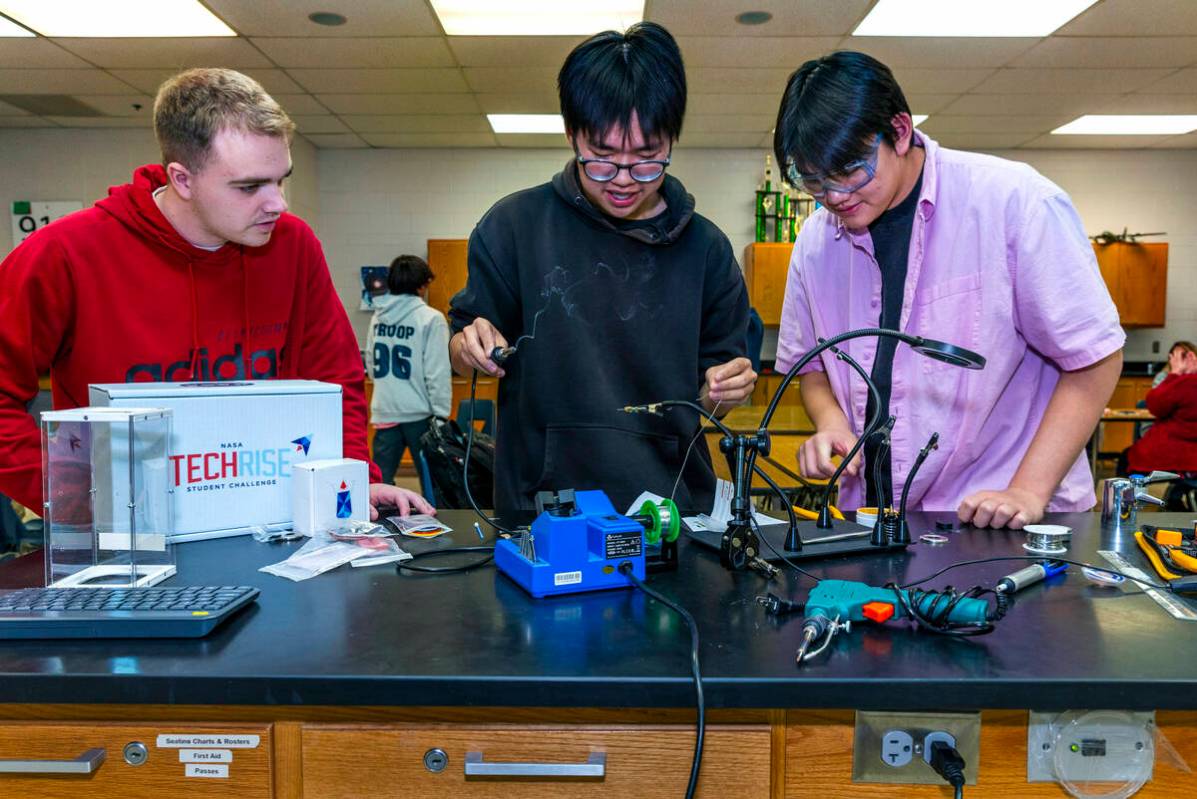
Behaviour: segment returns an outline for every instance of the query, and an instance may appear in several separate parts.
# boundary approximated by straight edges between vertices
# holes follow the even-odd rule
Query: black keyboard
[[[36,588],[0,591],[0,639],[37,638],[164,638],[205,636],[240,609],[256,599],[260,589],[244,586],[105,588]]]

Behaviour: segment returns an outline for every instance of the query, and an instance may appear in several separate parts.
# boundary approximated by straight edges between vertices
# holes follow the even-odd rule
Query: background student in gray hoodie
[[[374,298],[375,311],[367,338],[367,355],[374,386],[371,408],[371,422],[374,426],[373,457],[382,472],[383,482],[391,483],[406,448],[410,448],[414,456],[421,451],[420,437],[426,431],[433,416],[446,419],[450,416],[451,376],[448,352],[449,328],[444,316],[424,302],[422,295],[435,276],[427,263],[415,255],[401,255],[392,262],[388,276],[389,294]]]

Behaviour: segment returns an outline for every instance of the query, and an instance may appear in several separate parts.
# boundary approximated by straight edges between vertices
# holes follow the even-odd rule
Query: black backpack
[[[455,420],[443,420],[434,418],[421,438],[424,456],[435,495],[435,503],[439,509],[467,509],[471,507],[463,481],[463,468],[467,443],[466,435]],[[487,508],[493,503],[494,485],[494,439],[490,436],[475,430],[473,438],[469,471],[470,491],[479,508]]]

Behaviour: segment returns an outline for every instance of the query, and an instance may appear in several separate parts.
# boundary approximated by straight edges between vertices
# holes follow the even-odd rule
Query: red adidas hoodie
[[[364,372],[355,336],[333,284],[319,242],[309,227],[294,215],[282,214],[267,245],[252,248],[229,243],[212,253],[192,246],[175,231],[153,201],[152,192],[167,182],[163,167],[149,164],[135,171],[132,184],[109,188],[109,196],[34,233],[0,264],[0,492],[37,511],[42,505],[40,430],[25,408],[38,391],[38,374],[51,371],[55,409],[86,406],[90,383],[283,378],[320,380],[343,385],[344,456],[367,460]],[[371,481],[380,479],[377,467],[371,464]]]

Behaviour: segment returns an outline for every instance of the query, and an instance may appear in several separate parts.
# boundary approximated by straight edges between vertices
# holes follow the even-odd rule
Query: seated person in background
[[[681,53],[671,34],[655,23],[638,23],[623,33],[608,31],[585,40],[568,55],[557,80],[568,140],[575,154],[551,181],[501,199],[479,222],[468,241],[468,284],[451,302],[453,369],[468,377],[473,371],[499,376],[494,507],[505,510],[533,508],[537,490],[603,489],[621,511],[644,490],[674,497],[682,508],[711,508],[716,480],[696,413],[678,408],[661,415],[620,413],[619,407],[671,399],[699,400],[710,413],[725,411],[750,396],[756,377],[745,354],[748,295],[728,239],[708,220],[695,213],[695,200],[677,179],[666,174],[673,144],[680,136],[687,94]],[[491,359],[492,349],[513,344],[517,350],[501,367]]]
[[[194,381],[293,378],[339,383],[343,390],[343,455],[368,461],[363,368],[355,336],[334,286],[319,242],[305,222],[287,213],[283,184],[291,172],[290,143],[295,124],[257,82],[230,69],[194,69],[172,77],[160,87],[154,106],[154,125],[163,161],[137,168],[130,184],[109,188],[109,196],[32,234],[0,263],[0,491],[31,508],[42,508],[40,429],[25,408],[38,391],[38,374],[51,373],[55,409],[74,408],[88,403],[88,384],[151,381]],[[432,513],[431,505],[408,490],[378,483],[378,469],[372,466],[371,518],[380,504]]]
[[[913,126],[909,105],[889,68],[863,53],[837,52],[802,65],[788,80],[775,127],[775,154],[789,181],[823,202],[800,230],[789,268],[777,349],[777,369],[784,372],[820,340],[854,329],[880,326],[949,342],[987,357],[985,370],[969,371],[926,358],[891,338],[850,340],[842,347],[870,373],[880,389],[881,409],[874,409],[864,382],[829,351],[806,367],[800,382],[801,397],[818,432],[800,448],[799,463],[805,475],[824,478],[833,472],[832,456],[848,453],[874,411],[897,417],[889,457],[880,459],[881,485],[899,489],[932,431],[941,439],[910,488],[910,508],[957,512],[959,520],[979,526],[1020,528],[1041,519],[1045,511],[1083,511],[1095,505],[1093,479],[1082,451],[1119,377],[1124,334],[1082,224],[1066,193],[1025,164],[943,148]],[[842,506],[887,505],[891,499],[872,485],[874,442],[866,442],[867,502],[858,462],[850,465],[840,493]]]
[[[1119,472],[1148,474],[1152,470],[1172,471],[1188,477],[1197,474],[1197,348],[1189,342],[1176,342],[1170,351],[1167,377],[1146,395],[1146,407],[1156,418],[1151,428],[1125,452],[1126,467]]]
[[[387,282],[389,293],[373,299],[374,312],[367,340],[368,368],[373,380],[371,422],[374,427],[373,456],[381,471],[383,483],[392,483],[405,449],[410,448],[414,459],[421,453],[421,437],[434,417],[449,418],[452,389],[448,350],[449,332],[445,316],[425,303],[423,297],[434,276],[428,264],[416,255],[401,255],[391,263]]]

